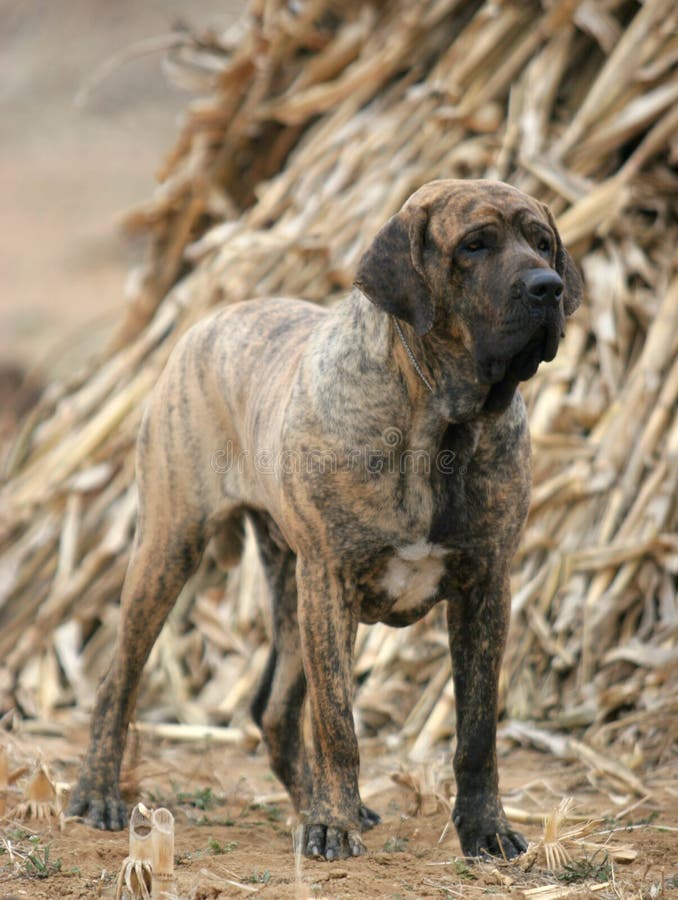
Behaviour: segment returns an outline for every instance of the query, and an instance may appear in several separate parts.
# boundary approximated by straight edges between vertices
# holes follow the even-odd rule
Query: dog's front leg
[[[305,816],[303,850],[306,856],[330,859],[361,855],[367,851],[360,837],[361,813],[358,786],[359,755],[352,714],[353,651],[358,621],[357,597],[351,582],[319,560],[300,559],[297,564],[297,575],[302,656],[308,689],[313,737],[312,769],[313,793],[311,808]]]
[[[489,577],[485,583],[474,586],[462,597],[448,603],[448,626],[455,688],[457,717],[457,747],[454,760],[457,794],[453,817],[464,855],[472,857],[487,855],[514,857],[527,848],[524,837],[510,828],[499,797],[496,740],[499,672],[507,634],[510,609],[510,595],[508,574],[499,578]]]

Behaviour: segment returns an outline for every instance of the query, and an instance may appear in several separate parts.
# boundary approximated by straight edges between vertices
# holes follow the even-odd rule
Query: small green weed
[[[470,880],[476,880],[477,876],[473,869],[461,858],[455,858],[452,863],[451,867],[456,875],[463,879]]]
[[[29,839],[33,847],[32,851],[24,858],[24,868],[27,875],[43,879],[47,878],[56,873],[61,871],[62,866],[62,862],[60,858],[55,860],[50,860],[50,845],[41,845],[39,837],[33,836]]]
[[[238,846],[237,842],[229,842],[221,845],[215,838],[209,838],[208,845],[209,852],[215,855],[222,855],[234,851]]]
[[[260,884],[268,884],[271,879],[271,874],[269,870],[259,871],[255,869],[250,876],[243,878],[244,882]]]
[[[236,824],[236,820],[231,817],[210,816],[204,815],[193,821],[192,824],[199,826],[220,826],[231,827]]]
[[[264,813],[269,822],[274,823],[284,820],[285,814],[281,808],[277,804],[255,803],[250,806],[251,811],[260,811]]]
[[[162,792],[149,791],[149,802],[155,806],[163,806],[171,808],[178,805],[187,806],[204,811],[211,809],[220,804],[220,800],[214,793],[212,787],[199,788],[193,791],[182,790],[177,783],[171,782],[172,793],[170,796]]]
[[[606,859],[601,862],[597,862],[593,859],[583,859],[565,865],[563,871],[556,874],[556,878],[561,881],[567,883],[573,883],[589,879],[601,882],[609,881],[612,876],[610,862]]]
[[[9,830],[5,833],[5,837],[14,842],[16,842],[27,839],[31,837],[30,833],[24,829],[20,827],[16,827]]]
[[[383,848],[384,852],[393,853],[405,852],[408,848],[408,838],[395,835],[387,840]]]
[[[186,805],[204,811],[214,808],[217,804],[217,800],[214,795],[212,788],[207,787],[190,792],[188,791],[180,791],[173,785],[175,791],[177,804]]]

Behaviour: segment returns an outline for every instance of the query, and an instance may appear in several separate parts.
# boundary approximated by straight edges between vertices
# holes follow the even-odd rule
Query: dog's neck
[[[509,405],[516,386],[507,386],[506,396],[502,389],[498,393],[478,380],[472,355],[465,345],[461,335],[440,336],[435,331],[418,338],[412,327],[379,309],[357,290],[350,299],[350,314],[361,322],[361,328],[353,329],[353,335],[359,344],[361,333],[364,344],[359,350],[388,369],[406,389],[410,408],[425,412],[429,426],[438,418],[441,428],[456,424],[462,425],[476,420],[483,415],[495,415]]]
[[[356,291],[320,318],[306,346],[304,366],[311,367],[315,392],[304,399],[313,409],[306,408],[321,424],[327,447],[377,454],[390,453],[428,454],[431,460],[452,439],[456,454],[463,451],[468,461],[479,448],[499,442],[511,440],[510,431],[519,419],[524,419],[524,409],[518,392],[505,413],[491,413],[483,408],[490,388],[477,383],[471,355],[456,344],[432,334],[418,339],[412,329],[402,324],[403,333],[424,374],[433,388],[432,393],[422,381],[394,327],[393,319]],[[420,472],[409,472],[406,482],[419,484]]]
[[[430,382],[422,370],[404,334],[401,326],[397,318],[391,316],[394,328],[400,340],[413,367],[419,376],[424,385],[431,394],[435,393],[434,389]]]

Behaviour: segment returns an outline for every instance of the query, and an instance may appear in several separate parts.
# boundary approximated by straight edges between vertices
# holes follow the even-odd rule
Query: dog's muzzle
[[[555,271],[547,268],[534,268],[526,271],[512,284],[510,294],[512,302],[520,308],[520,326],[516,327],[514,318],[503,341],[495,338],[491,353],[479,352],[478,373],[480,379],[491,384],[496,384],[507,376],[516,381],[524,381],[532,377],[542,361],[550,362],[555,356],[564,330],[564,316],[562,302],[564,287],[562,279]]]

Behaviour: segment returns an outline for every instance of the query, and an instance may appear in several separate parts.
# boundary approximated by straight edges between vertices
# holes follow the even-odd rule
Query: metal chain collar
[[[415,370],[430,393],[434,393],[433,387],[424,374],[415,357],[414,354],[406,340],[400,325],[397,319],[393,317],[394,326],[409,358]]]

